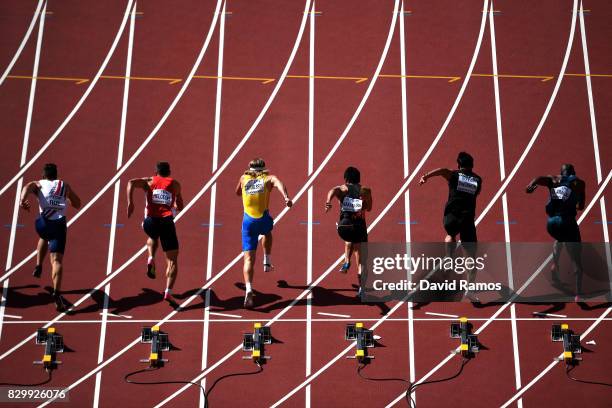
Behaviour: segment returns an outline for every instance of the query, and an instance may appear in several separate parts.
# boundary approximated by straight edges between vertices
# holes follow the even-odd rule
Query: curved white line
[[[166,111],[156,126],[139,147],[110,180],[98,192],[93,198],[70,219],[67,225],[69,227],[77,221],[107,190],[111,188],[114,184],[139,155],[155,136],[167,119],[179,101],[189,85],[206,52],[216,25],[222,0],[218,0],[214,16],[203,46],[189,74],[175,98]],[[0,284],[35,256],[36,250],[31,253],[14,267],[0,277]],[[108,61],[105,61],[92,85],[93,86],[103,71],[103,69]],[[125,17],[120,31],[122,32],[127,20],[128,12]],[[78,106],[85,99],[81,99],[71,114],[75,113]],[[53,136],[44,146],[47,146],[52,142]],[[115,41],[112,50],[117,45]],[[111,51],[107,58],[113,53]],[[119,33],[116,41],[120,37]],[[59,131],[54,135],[55,138]],[[90,91],[91,87],[86,93]]]
[[[43,0],[39,0],[39,2],[33,16],[27,31],[23,39],[14,56],[9,64],[0,78],[0,84],[1,86],[12,69],[14,65],[20,56],[32,32],[37,20],[39,16],[44,3],[47,3]]]
[[[33,164],[57,138],[80,108],[92,91],[109,62],[111,57],[113,54],[127,23],[128,17],[133,4],[133,0],[128,0],[128,1],[122,22],[109,51],[98,71],[92,80],[89,86],[73,109],[54,133],[32,158],[27,163],[21,167],[19,171],[0,191],[0,196],[6,192]]]

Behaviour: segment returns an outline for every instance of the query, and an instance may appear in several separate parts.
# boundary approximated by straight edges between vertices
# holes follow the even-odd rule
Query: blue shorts
[[[254,218],[245,213],[244,213],[242,225],[242,250],[247,251],[256,250],[257,248],[258,239],[259,235],[267,235],[273,228],[273,219],[266,210],[261,218]]]
[[[55,220],[50,220],[40,216],[35,220],[35,227],[40,238],[48,242],[50,253],[64,253],[66,243],[67,229],[66,219],[65,217]]]

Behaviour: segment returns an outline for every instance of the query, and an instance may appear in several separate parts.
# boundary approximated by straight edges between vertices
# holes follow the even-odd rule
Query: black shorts
[[[581,242],[581,234],[577,223],[574,217],[552,216],[548,218],[547,228],[548,233],[556,240],[560,242]]]
[[[40,238],[48,242],[50,253],[59,253],[63,254],[65,250],[67,231],[66,217],[55,220],[50,220],[40,216],[35,220],[35,228]]]
[[[166,217],[146,217],[144,220],[142,225],[145,232],[149,237],[155,240],[159,238],[160,239],[162,248],[164,252],[174,250],[178,250],[179,246],[174,222],[172,216]]]
[[[339,220],[337,225],[338,235],[346,242],[355,243],[368,242],[368,236],[367,227],[365,221],[360,219],[354,220],[349,217],[344,217]]]
[[[458,216],[452,213],[444,214],[444,227],[448,235],[453,236],[460,235],[460,240],[463,242],[477,242],[477,234],[473,216]]]

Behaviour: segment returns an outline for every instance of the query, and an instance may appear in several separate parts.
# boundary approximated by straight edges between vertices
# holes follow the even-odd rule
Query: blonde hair
[[[244,172],[244,175],[247,175],[253,177],[257,177],[261,175],[268,175],[269,173],[267,169],[265,167],[265,163],[263,159],[259,158],[255,158],[249,162],[249,169]]]

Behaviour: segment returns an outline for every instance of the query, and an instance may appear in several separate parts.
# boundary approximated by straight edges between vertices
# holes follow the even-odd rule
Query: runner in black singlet
[[[336,196],[341,206],[339,220],[337,224],[337,230],[339,235],[345,242],[345,247],[344,262],[339,272],[346,273],[350,267],[350,262],[352,254],[354,253],[358,267],[358,275],[361,275],[361,243],[368,241],[368,235],[365,214],[366,211],[371,211],[372,207],[372,197],[370,188],[361,186],[360,181],[360,174],[359,170],[353,167],[348,167],[344,174],[345,184],[333,188],[328,192],[324,210],[327,212],[332,208],[331,200]]]
[[[579,301],[582,290],[582,277],[581,240],[580,230],[576,220],[577,210],[584,210],[585,200],[585,185],[584,181],[576,177],[575,170],[572,164],[563,164],[561,168],[561,174],[557,176],[542,176],[534,178],[525,191],[530,194],[539,186],[547,187],[549,196],[545,209],[548,216],[547,225],[547,231],[555,240],[553,248],[553,264],[551,268],[552,278],[555,283],[559,283],[559,260],[562,243],[566,246],[574,267],[576,275],[576,294],[575,301]]]

